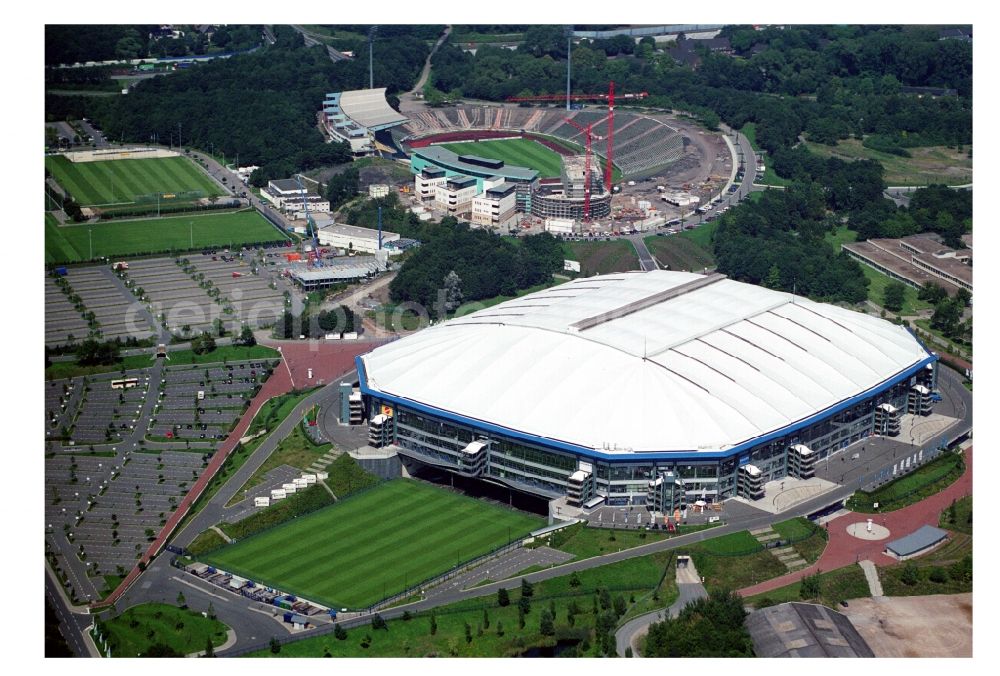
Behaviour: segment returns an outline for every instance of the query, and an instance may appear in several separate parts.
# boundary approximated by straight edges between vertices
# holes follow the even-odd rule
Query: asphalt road
[[[641,657],[634,644],[634,640],[640,635],[646,633],[650,624],[657,622],[661,622],[668,617],[675,618],[685,606],[699,598],[707,597],[707,593],[703,585],[694,583],[677,583],[679,595],[676,601],[669,607],[635,617],[619,627],[615,634],[617,653],[620,657],[625,657],[627,648],[632,647],[634,657]]]

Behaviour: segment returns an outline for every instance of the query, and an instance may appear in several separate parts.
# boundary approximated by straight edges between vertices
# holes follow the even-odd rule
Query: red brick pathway
[[[944,490],[917,503],[892,512],[876,515],[848,513],[828,523],[829,541],[818,561],[807,568],[739,590],[740,595],[746,597],[766,592],[797,582],[804,576],[820,571],[831,571],[867,559],[872,561],[878,566],[896,565],[897,560],[884,554],[885,545],[892,540],[906,536],[924,525],[938,526],[940,514],[955,499],[972,494],[972,447],[962,453],[966,464],[966,470],[959,479]],[[878,524],[884,524],[891,532],[889,539],[878,541],[865,541],[849,535],[846,529],[850,524],[866,521],[870,516]]]

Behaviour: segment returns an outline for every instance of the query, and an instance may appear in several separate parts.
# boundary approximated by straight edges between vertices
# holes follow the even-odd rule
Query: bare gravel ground
[[[851,600],[849,608],[836,608],[848,617],[878,657],[972,657],[972,593],[951,595],[937,595],[913,597],[886,597]]]

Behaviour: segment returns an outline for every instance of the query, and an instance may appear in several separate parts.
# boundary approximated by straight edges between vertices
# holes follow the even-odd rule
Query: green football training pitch
[[[409,479],[395,479],[366,492],[218,550],[201,558],[207,563],[267,585],[334,607],[362,608],[478,556],[488,552],[545,525],[544,519],[507,509]]]
[[[182,157],[113,160],[75,163],[60,155],[45,157],[45,166],[52,176],[81,206],[118,205],[133,203],[140,197],[145,201],[155,200],[155,194],[178,195],[194,192],[200,197],[224,194],[223,190],[189,159]],[[165,202],[176,198],[165,197]]]
[[[560,175],[561,169],[561,159],[559,154],[534,141],[522,139],[443,144],[445,148],[459,154],[475,155],[491,159],[499,159],[512,166],[528,167],[537,170],[541,177],[555,177]]]
[[[288,239],[255,210],[236,211],[152,219],[111,221],[92,225],[70,225],[59,227],[47,214],[45,224],[45,251],[46,263],[65,263],[117,256],[198,249],[210,246],[239,246],[244,244],[284,240]]]

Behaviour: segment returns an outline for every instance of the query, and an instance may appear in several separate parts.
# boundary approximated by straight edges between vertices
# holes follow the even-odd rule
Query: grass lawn
[[[683,236],[689,233],[693,233],[715,225],[714,222],[706,226],[702,226],[691,231],[686,231],[683,235],[651,236],[644,238],[646,245],[650,252],[664,268],[676,271],[688,271],[701,272],[707,267],[715,267],[715,259],[711,252],[710,244],[706,247],[698,243],[692,238]],[[702,235],[700,239],[706,239],[706,235]]]
[[[826,531],[803,517],[798,517],[774,525],[771,527],[785,539],[794,540],[791,545],[805,561],[811,564],[818,560],[824,550],[827,543]]]
[[[752,147],[756,151],[761,150],[757,144],[756,135],[756,125],[752,122],[748,122],[739,130],[749,141]]]
[[[555,177],[560,175],[562,164],[560,155],[540,144],[528,139],[508,139],[510,140],[487,141],[443,144],[445,148],[460,155],[474,155],[487,158],[504,160],[508,165],[526,167],[538,170],[540,177]]]
[[[185,157],[179,157],[116,160],[75,163],[60,155],[45,157],[45,166],[59,185],[68,191],[80,206],[88,206],[133,203],[141,196],[148,202],[148,196],[158,193],[173,195],[198,191],[196,197],[221,195],[224,191],[197,166]]]
[[[247,435],[253,435],[264,429],[271,430],[287,417],[292,411],[313,389],[307,390],[294,391],[271,398],[264,402],[247,429]]]
[[[531,546],[546,546],[565,552],[574,554],[574,560],[579,560],[627,549],[708,528],[715,525],[701,526],[681,526],[677,533],[669,533],[665,531],[621,530],[589,527],[584,524],[578,524],[552,534],[546,538],[537,539]]]
[[[376,311],[366,311],[365,316],[373,321],[379,326],[390,331],[414,331],[426,327],[429,323],[428,316],[419,314],[415,311],[392,304],[386,302]]]
[[[221,213],[203,213],[172,217],[109,221],[91,225],[46,226],[45,247],[48,262],[76,262],[100,258],[175,251],[195,250],[210,246],[238,246],[251,243],[282,241],[288,239],[256,211],[248,209]]]
[[[856,491],[846,503],[846,507],[854,512],[867,513],[893,511],[915,503],[942,490],[956,481],[964,471],[965,465],[961,456],[952,452],[944,452],[918,469],[891,482],[871,492]],[[880,507],[876,510],[872,505],[877,502]]]
[[[564,242],[562,246],[566,259],[578,261],[581,265],[581,276],[585,277],[597,274],[606,274],[640,269],[638,256],[632,244],[626,240],[614,240],[612,241],[592,241]]]
[[[390,620],[386,631],[377,631],[368,626],[348,630],[345,640],[338,640],[331,635],[312,637],[282,646],[278,656],[266,649],[247,656],[252,657],[334,656],[405,657],[431,656],[496,657],[517,655],[532,647],[553,646],[557,640],[580,641],[576,648],[562,655],[598,656],[599,646],[593,632],[597,613],[610,612],[602,609],[596,591],[602,587],[608,588],[612,599],[621,596],[627,612],[617,621],[671,604],[677,597],[672,556],[667,552],[639,557],[580,572],[575,579],[569,575],[535,583],[529,612],[525,617],[525,628],[519,628],[517,605],[521,593],[515,589],[510,592],[510,605],[498,606],[496,595],[470,599],[413,615],[409,620]],[[542,611],[555,609],[554,636],[541,635],[539,624]],[[433,636],[430,631],[432,613],[437,627]],[[471,640],[466,640],[465,625],[470,627]],[[572,623],[568,618],[571,609],[576,611]]]
[[[260,467],[251,475],[241,488],[225,506],[229,507],[243,500],[245,492],[262,483],[267,472],[282,465],[287,465],[304,470],[321,457],[332,448],[332,443],[316,444],[302,430],[300,424],[295,426],[289,435],[281,441]]]
[[[699,574],[705,578],[705,586],[710,591],[714,589],[737,589],[779,576],[787,572],[786,567],[759,544],[747,530],[711,539],[682,550],[677,550],[678,554],[691,554]]]
[[[883,305],[885,288],[894,280],[889,277],[865,264],[858,262],[865,276],[869,280],[868,293],[868,299],[880,307]],[[904,301],[900,314],[905,316],[913,314],[917,311],[933,308],[930,304],[917,298],[918,290],[904,284]]]
[[[846,226],[838,226],[834,232],[827,232],[824,237],[825,241],[830,244],[836,254],[841,252],[841,245],[845,243],[855,242],[857,239],[857,233]]]
[[[888,596],[917,596],[935,594],[948,594],[972,592],[972,534],[955,533],[951,539],[930,552],[919,557],[897,565],[878,569],[884,592]],[[915,569],[916,579],[908,579],[906,573],[907,567]]]
[[[973,526],[972,521],[972,495],[961,498],[955,501],[955,518],[953,522],[949,517],[950,507],[943,510],[939,522],[941,528],[971,535]]]
[[[166,645],[179,655],[205,650],[209,638],[214,646],[222,645],[226,640],[228,627],[220,621],[207,618],[198,613],[167,604],[147,603],[130,608],[114,619],[101,621],[102,632],[107,638],[113,657],[133,657],[142,655],[154,644]]]
[[[840,601],[869,597],[870,591],[863,570],[858,566],[853,564],[848,566],[820,574],[820,596],[812,600],[836,609]],[[787,586],[745,598],[746,604],[761,608],[792,601],[803,601],[800,592],[801,582],[796,582]]]
[[[965,150],[961,151],[942,146],[910,148],[906,149],[912,156],[908,158],[864,148],[860,139],[845,139],[833,147],[822,144],[806,141],[805,144],[811,152],[821,157],[836,157],[848,161],[860,159],[873,159],[879,161],[885,168],[885,179],[888,186],[918,186],[930,184],[962,185],[972,182],[972,160]]]
[[[708,223],[704,223],[691,230],[685,230],[677,234],[679,238],[690,240],[705,250],[711,255],[713,241],[715,233],[719,225],[719,219]]]
[[[774,186],[778,187],[791,185],[791,181],[777,175],[772,167],[767,164],[765,159],[765,171],[762,173],[758,173],[754,182],[757,185]]]
[[[363,607],[487,552],[544,525],[544,519],[505,509],[412,480],[393,480],[351,498],[220,550],[207,559],[210,564],[335,607]]]
[[[210,352],[203,354],[196,354],[191,350],[168,351],[169,358],[165,364],[172,366],[194,364],[207,364],[254,359],[280,359],[280,354],[275,350],[265,346],[258,345],[250,347],[242,346],[221,346]],[[148,368],[155,364],[155,357],[150,353],[122,357],[113,364],[89,366],[82,366],[74,362],[55,362],[45,369],[45,379],[49,380],[66,378],[118,371],[122,369],[128,370]]]
[[[225,539],[212,529],[209,529],[204,531],[196,537],[186,549],[192,554],[196,556],[221,547],[226,544]]]

